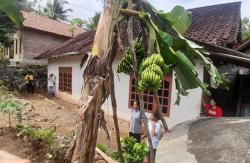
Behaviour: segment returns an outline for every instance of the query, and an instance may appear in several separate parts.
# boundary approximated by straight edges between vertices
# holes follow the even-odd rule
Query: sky
[[[169,11],[176,5],[180,5],[186,8],[187,9],[205,6],[225,3],[242,1],[241,9],[241,13],[242,17],[250,17],[250,8],[249,10],[250,4],[250,0],[147,0],[156,8],[160,10]],[[73,9],[73,13],[69,13],[71,19],[72,18],[78,18],[87,19],[93,16],[95,12],[101,11],[102,9],[102,0],[68,0],[69,4],[65,7]],[[46,3],[47,0],[41,0],[43,4],[47,4]]]

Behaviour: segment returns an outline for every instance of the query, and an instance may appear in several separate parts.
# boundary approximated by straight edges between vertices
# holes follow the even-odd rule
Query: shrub
[[[53,141],[54,143],[55,138],[55,134],[54,130],[50,129],[49,129],[37,128],[39,129],[35,129],[33,134],[32,135],[33,139],[36,140],[41,141],[49,145],[52,145]]]
[[[144,143],[137,143],[136,139],[135,139],[131,137],[121,138],[121,143],[124,151],[123,155],[125,160],[125,163],[138,163],[142,162],[144,157],[146,156],[149,151],[149,150],[146,144]]]
[[[17,127],[18,135],[24,138],[28,138],[33,141],[39,141],[46,144],[51,145],[52,145],[55,139],[55,133],[53,129],[50,129],[36,128],[29,125],[18,125]]]
[[[26,139],[27,138],[31,137],[33,132],[34,132],[34,128],[32,126],[28,125],[17,125],[18,136],[20,136]]]

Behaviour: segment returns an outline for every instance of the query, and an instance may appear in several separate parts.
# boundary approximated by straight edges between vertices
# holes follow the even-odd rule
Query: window
[[[72,93],[72,67],[59,67],[59,90],[63,92]]]
[[[162,111],[165,116],[169,116],[170,112],[171,93],[172,83],[172,74],[168,74],[164,79],[162,83],[162,87],[158,92],[159,100],[162,106]],[[155,110],[156,108],[156,102],[153,97],[153,92],[143,92],[144,107],[147,112],[151,112]],[[132,77],[130,77],[130,81],[129,100],[129,108],[133,108],[132,107],[134,101],[139,101],[138,96],[138,92],[136,92],[135,87],[135,79]]]

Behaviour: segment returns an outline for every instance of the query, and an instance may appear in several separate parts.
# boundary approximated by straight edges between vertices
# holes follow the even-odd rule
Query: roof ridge
[[[186,10],[192,10],[205,8],[212,7],[222,6],[236,4],[242,5],[240,4],[243,2],[239,1],[234,1],[236,2],[223,3],[217,4],[206,6],[197,7],[188,9]]]

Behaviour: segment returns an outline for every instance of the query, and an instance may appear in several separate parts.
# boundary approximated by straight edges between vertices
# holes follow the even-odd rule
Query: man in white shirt
[[[55,92],[55,78],[53,74],[50,74],[48,80],[48,95],[50,96],[54,96]]]
[[[138,105],[137,104],[136,100],[133,104],[133,107],[131,115],[130,127],[129,132],[129,136],[135,138],[139,144],[141,140],[141,112]]]

